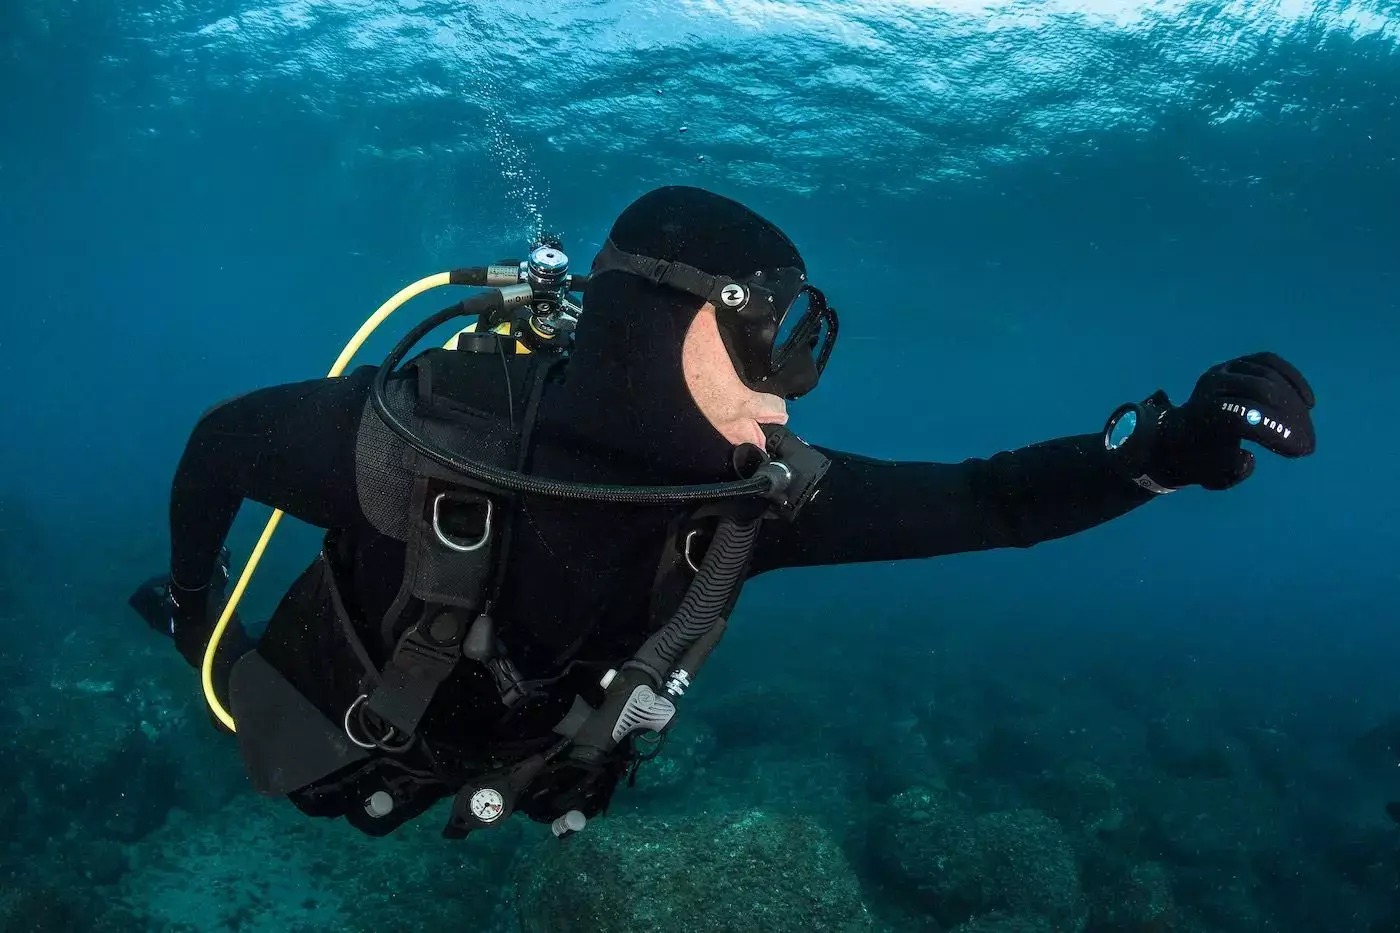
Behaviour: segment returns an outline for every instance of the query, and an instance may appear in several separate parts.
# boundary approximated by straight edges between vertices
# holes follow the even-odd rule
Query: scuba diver
[[[955,464],[884,461],[809,445],[787,429],[787,404],[815,388],[835,345],[840,321],[786,234],[745,206],[700,188],[664,187],[645,194],[620,213],[587,276],[571,275],[559,241],[537,242],[526,261],[451,271],[404,290],[369,320],[329,377],[257,390],[212,408],[195,425],[171,488],[171,573],[146,581],[130,603],[202,673],[206,699],[224,729],[235,732],[252,785],[315,816],[342,817],[365,833],[381,836],[452,796],[444,834],[457,839],[520,812],[565,836],[605,810],[618,784],[657,750],[698,670],[720,639],[745,579],[779,568],[909,559],[1005,547],[1023,548],[1089,529],[1189,485],[1223,491],[1250,476],[1255,462],[1242,440],[1291,459],[1313,453],[1312,390],[1294,366],[1267,352],[1211,367],[1179,407],[1162,391],[1114,410],[1103,429]],[[242,632],[235,606],[282,510],[326,531],[323,547],[278,605],[255,647]],[[338,374],[366,333],[407,298],[439,283],[485,286],[484,292],[421,322],[381,364]],[[277,508],[231,596],[225,539],[244,499]],[[445,345],[403,358],[434,329],[459,316],[475,320]]]

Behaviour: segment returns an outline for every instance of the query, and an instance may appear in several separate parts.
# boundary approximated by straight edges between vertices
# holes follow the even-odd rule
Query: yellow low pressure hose
[[[208,705],[220,722],[232,732],[236,731],[235,721],[215,695],[212,676],[214,662],[220,641],[284,513],[276,509],[269,519],[241,575],[222,612],[204,653],[201,672],[203,690]],[[328,373],[329,379],[340,376],[362,344],[385,319],[409,300],[434,288],[450,284],[450,273],[443,272],[419,280],[404,288],[389,299],[366,321],[348,343]]]

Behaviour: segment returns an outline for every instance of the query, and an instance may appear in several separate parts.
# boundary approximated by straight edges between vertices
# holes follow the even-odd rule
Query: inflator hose
[[[639,648],[630,663],[645,665],[655,672],[658,681],[674,668],[684,653],[708,633],[723,616],[745,573],[753,553],[762,519],[743,522],[727,519],[720,523],[701,563],[701,568],[671,619]]]
[[[761,519],[743,521],[727,518],[722,520],[708,549],[677,610],[660,630],[649,638],[629,661],[625,662],[607,683],[603,701],[565,734],[572,737],[571,759],[593,767],[606,761],[619,744],[618,730],[637,690],[645,686],[656,692],[679,660],[693,647],[700,648],[694,655],[702,661],[723,633],[724,615],[737,592],[756,546]]]

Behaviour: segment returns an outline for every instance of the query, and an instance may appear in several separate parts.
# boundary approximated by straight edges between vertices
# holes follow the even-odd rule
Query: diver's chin
[[[752,435],[754,439],[749,441],[761,449],[767,448],[767,437],[762,428],[763,425],[786,425],[788,421],[788,415],[784,412],[766,415],[751,421]]]
[[[736,447],[746,444],[752,444],[761,450],[766,448],[766,437],[761,428],[759,421],[750,419],[744,422],[739,439],[735,445]]]
[[[753,417],[739,417],[715,426],[723,438],[735,447],[751,444],[762,449],[766,448],[767,438],[761,425],[785,425],[789,421],[786,411],[779,410],[760,413]]]

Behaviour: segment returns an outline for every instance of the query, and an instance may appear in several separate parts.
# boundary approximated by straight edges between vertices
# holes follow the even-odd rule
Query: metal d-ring
[[[388,744],[398,730],[392,725],[388,726],[384,735],[377,740],[372,739],[367,743],[358,739],[349,726],[352,717],[358,721],[363,729],[365,725],[363,717],[364,704],[368,698],[368,694],[362,694],[347,708],[343,725],[348,738],[359,747],[367,749],[378,749],[392,753],[399,753],[409,748],[414,742],[414,736],[410,735],[401,743],[397,745]]]
[[[358,707],[367,700],[368,694],[362,694],[347,708],[343,722],[344,731],[352,743],[364,749],[374,749],[378,747],[377,743],[363,741],[356,737],[350,726],[350,721]]]
[[[437,538],[445,547],[460,553],[467,553],[480,549],[490,540],[493,506],[491,498],[486,499],[486,514],[483,533],[480,539],[473,544],[465,545],[451,539],[441,530],[440,517],[440,508],[446,494],[441,492],[434,498],[432,527]]]
[[[699,573],[700,569],[692,557],[691,552],[692,543],[695,536],[699,533],[699,529],[694,529],[687,533],[684,543],[683,555],[687,564],[695,573]]]

